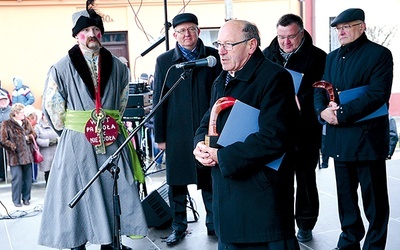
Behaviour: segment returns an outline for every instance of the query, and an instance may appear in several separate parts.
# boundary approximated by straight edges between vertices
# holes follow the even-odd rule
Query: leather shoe
[[[99,249],[104,250],[112,250],[114,249],[112,244],[108,244],[110,245],[101,245],[101,248]],[[133,249],[127,246],[123,245],[122,245],[122,250],[131,250]]]
[[[80,246],[72,248],[70,249],[72,250],[86,250],[85,244]]]
[[[168,237],[166,240],[166,244],[170,246],[178,244],[186,235],[186,233],[184,230],[183,232],[174,230]]]
[[[216,235],[215,230],[207,230],[207,235],[210,236],[215,236]]]
[[[312,240],[313,236],[312,235],[312,230],[307,230],[299,229],[297,234],[297,238],[299,242],[307,242],[311,240]]]
[[[14,203],[15,207],[22,207],[22,204],[20,203]]]
[[[23,201],[23,204],[28,206],[29,204],[30,206],[30,202],[27,200],[28,201]]]

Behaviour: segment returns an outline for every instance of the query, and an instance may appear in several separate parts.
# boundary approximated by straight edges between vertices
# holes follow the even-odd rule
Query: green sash
[[[91,117],[91,111],[67,110],[64,123],[66,129],[68,129],[82,133],[84,133],[84,129],[87,122]],[[133,165],[132,164],[132,169],[135,180],[139,181],[140,183],[144,183],[145,181],[144,173],[136,152],[133,145],[132,141],[128,141],[128,146],[132,161]],[[122,133],[125,139],[128,137],[128,133],[123,123],[122,123],[120,114],[118,110],[104,110],[104,112],[115,120],[119,127],[119,133]]]

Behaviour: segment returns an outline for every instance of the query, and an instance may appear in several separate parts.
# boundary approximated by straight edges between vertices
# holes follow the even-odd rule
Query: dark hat
[[[331,27],[335,27],[336,25],[341,23],[345,23],[358,20],[364,21],[365,19],[365,15],[363,10],[358,8],[351,8],[346,10],[341,13],[332,21],[331,26]]]
[[[8,94],[5,90],[1,89],[0,90],[0,99],[8,99]]]
[[[93,9],[88,9],[90,10],[84,10],[77,12],[72,15],[73,26],[72,31],[72,36],[74,37],[83,29],[91,26],[95,26],[99,28],[100,29],[102,34],[104,34],[104,28],[101,16],[96,13]]]
[[[140,75],[140,79],[146,81],[148,80],[148,74],[147,73],[143,73]]]
[[[173,28],[174,28],[180,24],[188,22],[192,23],[196,23],[194,24],[198,25],[198,21],[197,17],[193,14],[189,13],[181,13],[183,14],[179,14],[173,18],[172,25],[173,23]]]

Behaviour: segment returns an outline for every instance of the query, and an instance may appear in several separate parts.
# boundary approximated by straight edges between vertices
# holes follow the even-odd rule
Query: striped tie
[[[233,77],[227,72],[225,86],[227,86],[229,82],[230,81],[231,81]]]

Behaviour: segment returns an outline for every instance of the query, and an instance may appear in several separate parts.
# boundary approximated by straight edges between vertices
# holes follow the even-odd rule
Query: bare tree
[[[377,43],[382,45],[383,46],[387,47],[391,44],[392,39],[396,34],[398,30],[398,26],[388,26],[384,25],[386,26],[374,26],[368,27],[367,25],[366,34],[370,40]]]

